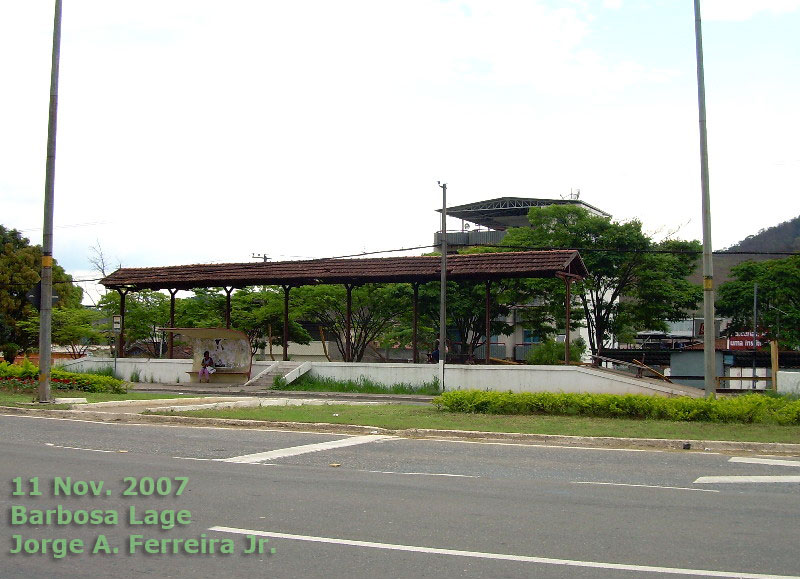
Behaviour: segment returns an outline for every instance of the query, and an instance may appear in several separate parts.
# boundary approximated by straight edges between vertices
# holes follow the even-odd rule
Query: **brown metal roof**
[[[282,285],[349,284],[434,281],[440,278],[440,257],[434,256],[400,257],[351,259],[326,259],[297,261],[206,264],[143,268],[121,268],[99,282],[109,289],[128,288],[134,291],[144,289],[189,289],[205,287],[234,287],[239,288],[256,285]],[[553,277],[559,274],[571,274],[583,278],[588,273],[578,252],[573,250],[505,252],[453,255],[447,257],[447,275],[450,280],[489,280],[511,278]]]

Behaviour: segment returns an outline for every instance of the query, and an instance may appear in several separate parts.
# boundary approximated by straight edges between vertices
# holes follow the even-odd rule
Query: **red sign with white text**
[[[729,338],[729,350],[754,350],[753,339],[753,332],[749,333],[736,333]],[[763,345],[764,335],[757,334],[755,347],[758,348]]]

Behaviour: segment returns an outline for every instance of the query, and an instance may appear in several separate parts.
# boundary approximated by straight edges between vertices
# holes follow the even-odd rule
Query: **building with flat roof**
[[[582,207],[592,214],[610,218],[611,215],[579,199],[580,192],[571,193],[567,199],[551,199],[512,197],[503,197],[455,206],[447,208],[447,216],[462,219],[461,231],[450,231],[446,233],[448,246],[454,251],[461,247],[477,245],[493,245],[500,242],[510,227],[529,227],[528,213],[531,208],[555,205],[574,205]],[[438,246],[441,242],[441,232],[436,232],[434,244]],[[441,208],[436,210],[441,214]]]

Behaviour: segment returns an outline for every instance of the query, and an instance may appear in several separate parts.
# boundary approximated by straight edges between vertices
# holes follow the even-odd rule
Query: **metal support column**
[[[289,361],[288,353],[289,331],[289,300],[291,285],[283,285],[284,295],[283,329],[283,361]]]
[[[352,292],[353,284],[344,284],[347,292],[346,314],[345,321],[345,362],[353,362],[352,351],[351,329],[352,305]]]
[[[231,294],[234,288],[232,287],[226,287],[222,289],[224,289],[226,293],[226,305],[225,320],[226,328],[230,329],[231,325]]]
[[[120,332],[118,340],[117,353],[117,358],[125,358],[125,353],[124,349],[125,341],[125,322],[126,300],[126,296],[129,291],[129,288],[117,289],[117,290],[120,295]]]
[[[570,348],[571,314],[571,288],[572,278],[566,275],[564,279],[566,287],[565,308],[565,365],[570,365]]]
[[[178,289],[169,289],[170,299],[170,328],[175,328],[175,302],[176,296]],[[168,359],[174,359],[174,332],[168,332]]]
[[[486,279],[485,284],[485,358],[485,364],[490,364],[491,350],[490,352],[491,342],[491,326],[490,303],[491,298],[490,293],[491,281]]]
[[[412,325],[412,351],[413,363],[417,364],[419,360],[418,343],[418,309],[419,287],[419,282],[412,282],[413,296]]]

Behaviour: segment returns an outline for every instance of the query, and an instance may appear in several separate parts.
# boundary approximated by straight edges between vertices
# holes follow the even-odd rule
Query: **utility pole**
[[[53,225],[57,113],[62,1],[56,0],[55,7],[51,72],[46,170],[42,255],[39,348],[39,380],[38,391],[40,404],[51,402],[50,387],[51,356],[52,310]]]
[[[694,0],[697,72],[699,117],[701,171],[703,247],[704,331],[704,378],[705,393],[708,398],[716,393],[716,339],[711,232],[708,155],[703,55],[700,7],[700,0]]]
[[[440,293],[440,309],[439,354],[439,379],[441,391],[445,391],[445,364],[447,352],[446,341],[446,296],[447,282],[446,275],[447,253],[446,230],[446,198],[447,184],[439,181],[438,184],[442,190],[442,206],[441,229],[441,270]]]
[[[754,282],[753,316],[753,333],[752,337],[753,341],[752,343],[753,347],[752,374],[753,378],[752,383],[752,389],[756,389],[757,380],[756,379],[756,374],[757,336],[758,314],[758,284]]]

